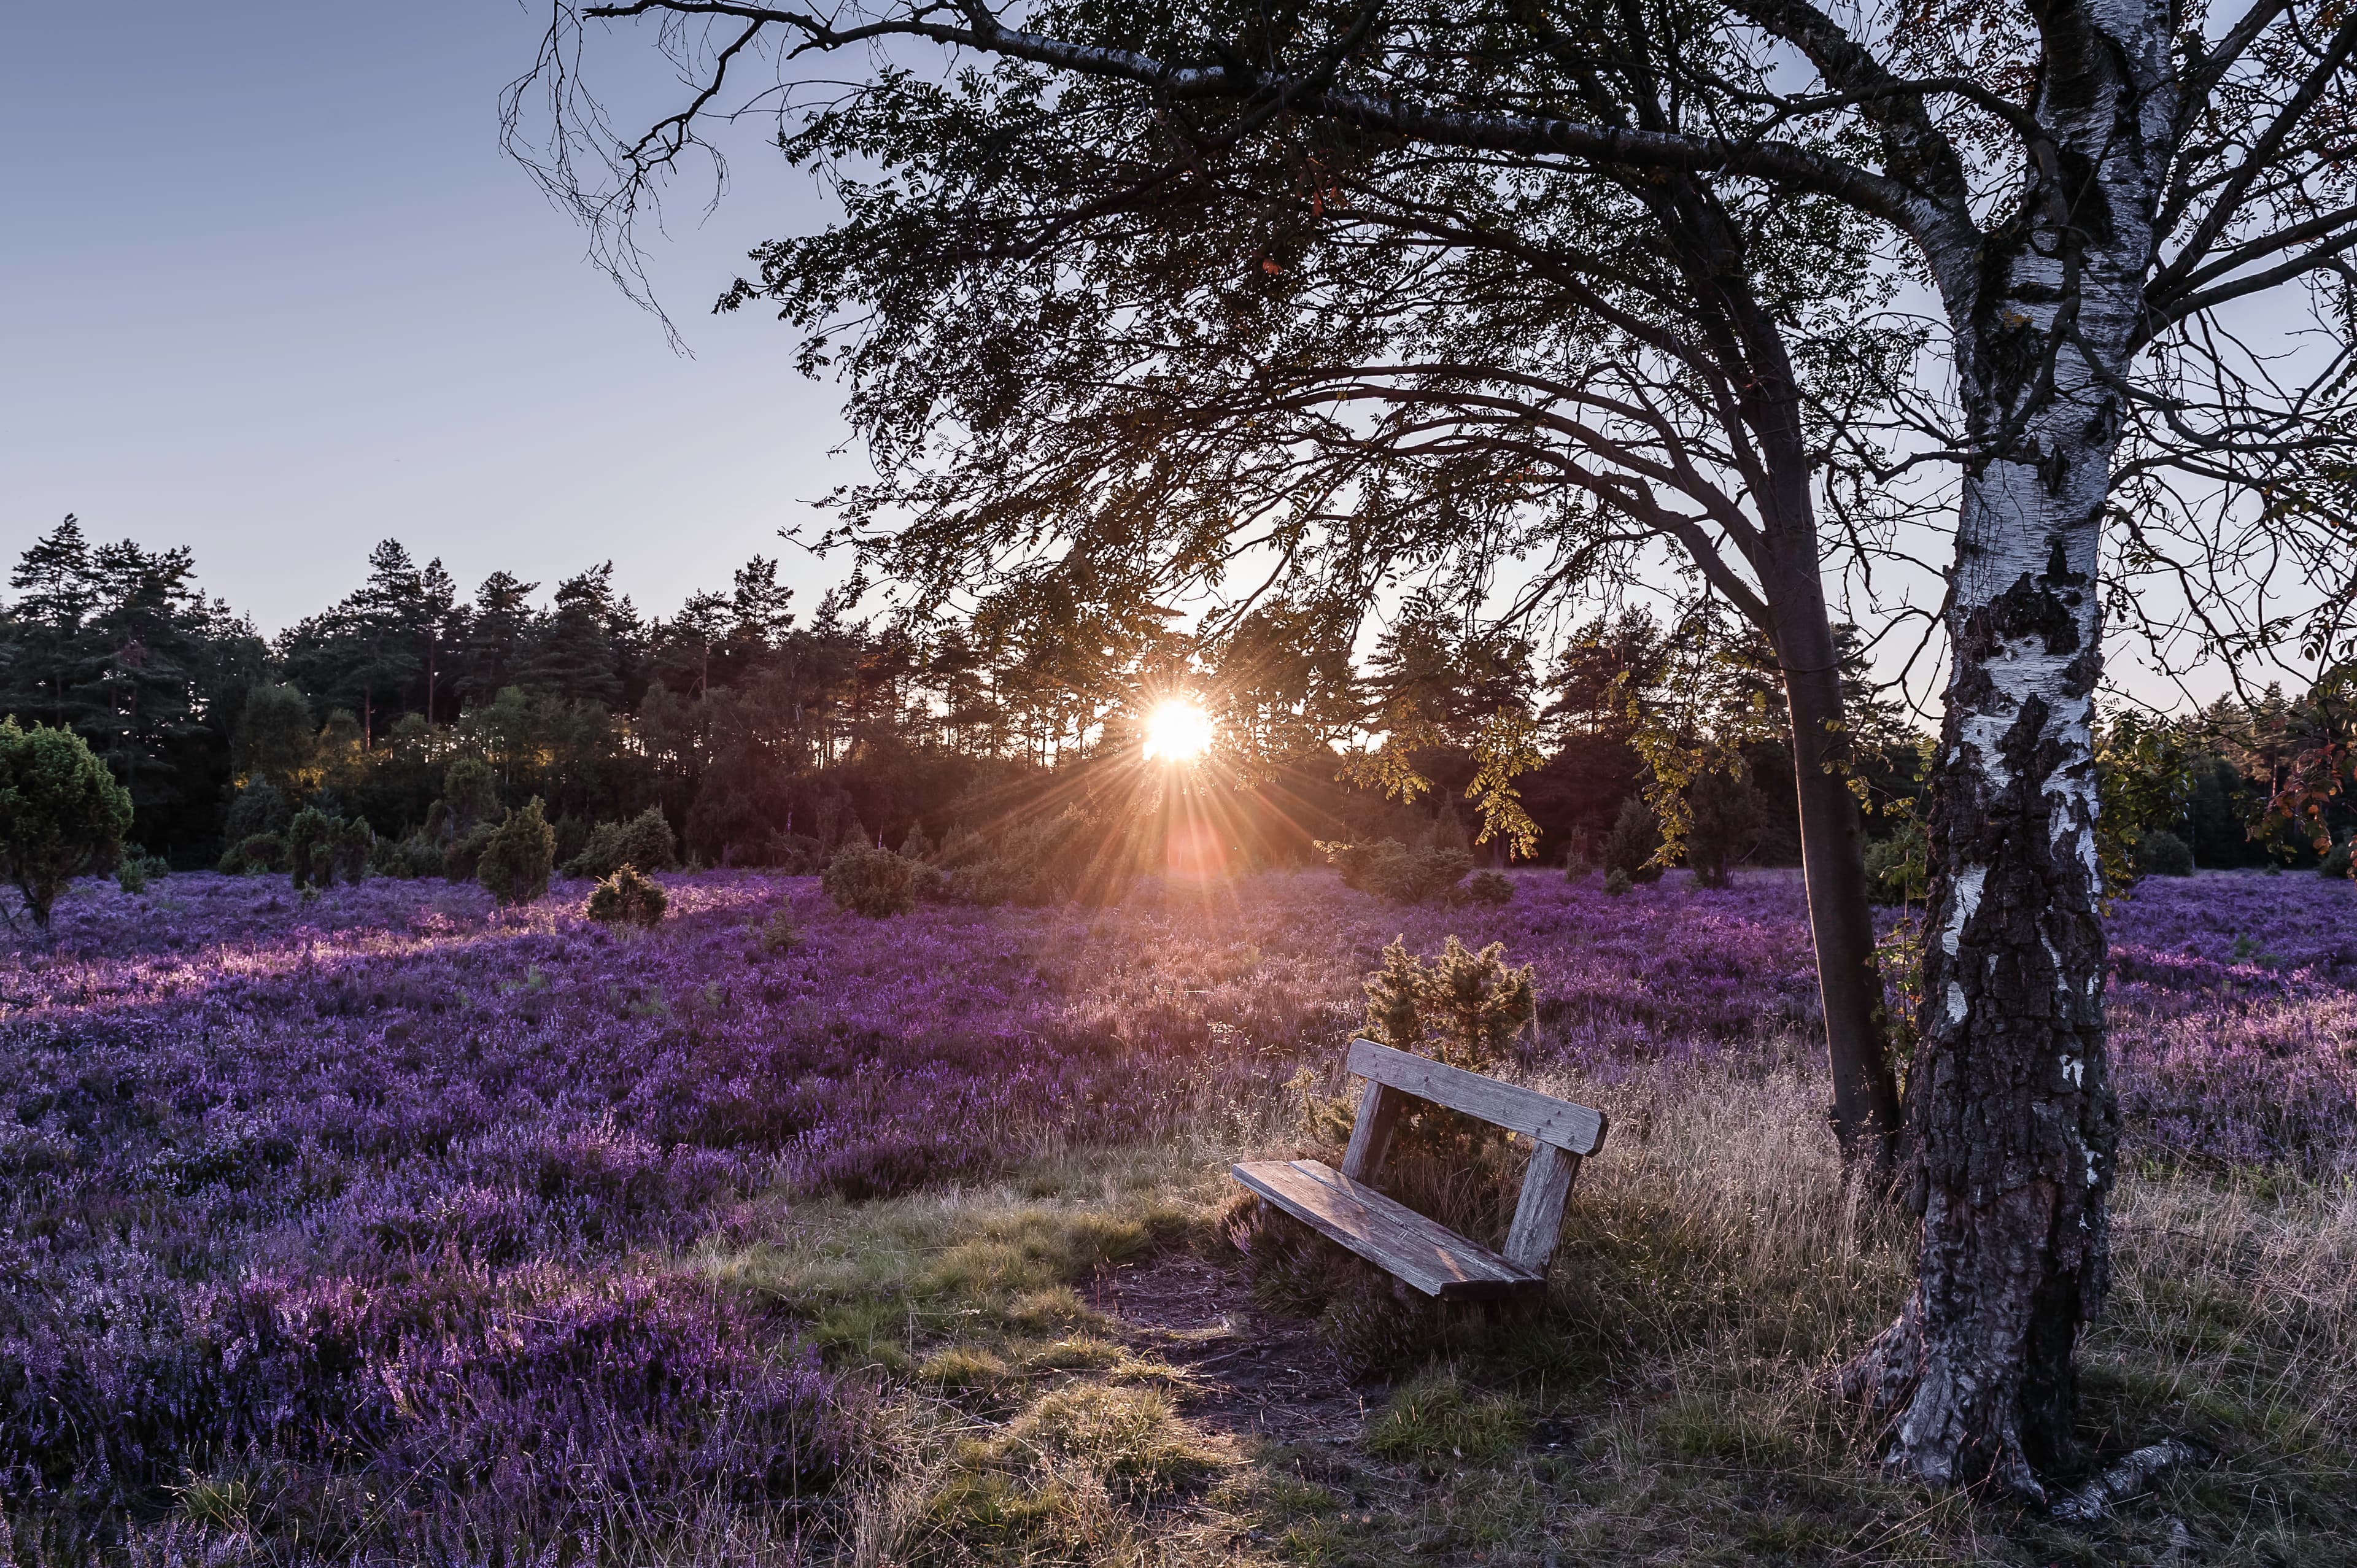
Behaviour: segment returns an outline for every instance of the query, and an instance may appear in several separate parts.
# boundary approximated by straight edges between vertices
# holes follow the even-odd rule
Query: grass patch
[[[990,1438],[956,1438],[933,1463],[908,1476],[874,1512],[869,1540],[891,1561],[914,1564],[1113,1563],[1173,1560],[1170,1548],[1202,1543],[1217,1528],[1175,1515],[1237,1460],[1229,1444],[1207,1436],[1183,1417],[1159,1391],[1075,1381],[1035,1397]]]
[[[738,1226],[760,1239],[703,1247],[695,1261],[717,1286],[752,1294],[800,1323],[834,1360],[897,1372],[920,1361],[942,1337],[988,1340],[1087,1325],[1095,1318],[1086,1292],[1111,1270],[1211,1235],[1210,1179],[1199,1169],[1182,1175],[1142,1150],[1107,1156],[1096,1169],[1076,1158],[1049,1163],[987,1187],[862,1202],[839,1199],[780,1204]],[[1138,1179],[1141,1165],[1154,1169],[1154,1179]]]
[[[2357,1484],[2346,1412],[2357,1390],[2357,1201],[2345,1187],[2139,1174],[2122,1182],[2113,1309],[2087,1336],[2083,1358],[2088,1442],[2105,1455],[2178,1432],[2220,1450],[2216,1466],[2170,1475],[2091,1537],[2021,1510],[1885,1480],[1854,1412],[1826,1393],[1825,1376],[1898,1309],[1910,1253],[1902,1219],[1846,1198],[1809,1079],[1717,1072],[1706,1086],[1673,1079],[1557,1088],[1612,1110],[1616,1141],[1581,1171],[1545,1302],[1502,1318],[1411,1300],[1321,1254],[1271,1292],[1325,1324],[1332,1345],[1393,1377],[1350,1448],[1309,1451],[1232,1444],[1189,1417],[1189,1379],[1123,1346],[1103,1281],[1168,1248],[1199,1245],[1232,1259],[1225,1159],[1251,1148],[1127,1150],[1045,1162],[992,1186],[863,1203],[795,1204],[748,1227],[760,1239],[702,1254],[715,1282],[766,1298],[844,1364],[871,1367],[900,1391],[901,1444],[866,1498],[855,1560],[926,1563],[1588,1564],[1805,1563],[2278,1564],[2357,1561]]]
[[[1495,1465],[1521,1448],[1529,1432],[1530,1415],[1521,1402],[1510,1396],[1482,1395],[1468,1389],[1453,1372],[1427,1373],[1401,1389],[1368,1428],[1362,1444],[1369,1453],[1382,1458]]]

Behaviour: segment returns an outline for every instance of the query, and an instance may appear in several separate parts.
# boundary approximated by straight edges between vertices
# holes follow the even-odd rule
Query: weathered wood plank
[[[1234,1178],[1265,1198],[1425,1294],[1446,1299],[1494,1299],[1544,1289],[1544,1278],[1470,1241],[1391,1198],[1313,1160],[1246,1162],[1231,1167]]]
[[[1607,1117],[1599,1111],[1360,1038],[1352,1041],[1347,1065],[1351,1073],[1480,1119],[1577,1155],[1593,1155],[1602,1147],[1608,1128]]]
[[[1341,1174],[1356,1181],[1370,1181],[1381,1165],[1392,1134],[1406,1102],[1404,1095],[1371,1079],[1365,1090],[1340,1169]]]
[[[1503,1251],[1507,1261],[1543,1276],[1557,1246],[1566,1206],[1577,1172],[1581,1157],[1542,1141],[1534,1145]]]

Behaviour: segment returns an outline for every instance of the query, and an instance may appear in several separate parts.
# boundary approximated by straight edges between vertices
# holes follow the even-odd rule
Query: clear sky
[[[775,539],[779,526],[818,517],[804,502],[863,471],[838,443],[837,391],[791,375],[789,328],[760,314],[708,315],[752,242],[823,220],[812,187],[756,150],[737,159],[729,198],[705,223],[697,200],[677,201],[649,252],[654,282],[694,357],[674,354],[658,325],[584,260],[585,238],[498,146],[498,94],[531,63],[544,12],[511,0],[76,0],[0,11],[0,564],[71,510],[93,537],[193,546],[204,585],[273,632],[356,586],[371,545],[388,535],[445,561],[466,587],[498,567],[544,584],[608,558],[641,608],[666,612],[753,553],[785,554],[789,579],[816,585],[834,574]],[[647,48],[608,48],[600,69],[657,63]]]

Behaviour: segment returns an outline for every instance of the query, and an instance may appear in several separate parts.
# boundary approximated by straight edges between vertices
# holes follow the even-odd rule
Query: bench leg
[[[1375,1170],[1380,1167],[1390,1139],[1404,1107],[1404,1095],[1374,1080],[1369,1080],[1358,1112],[1353,1131],[1340,1167],[1341,1174],[1355,1181],[1372,1181]]]
[[[1509,1262],[1544,1274],[1557,1244],[1564,1210],[1578,1168],[1579,1157],[1547,1144],[1535,1144],[1503,1251]]]

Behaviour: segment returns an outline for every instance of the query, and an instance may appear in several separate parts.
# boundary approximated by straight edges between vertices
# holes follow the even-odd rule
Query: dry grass
[[[996,1187],[798,1212],[781,1239],[710,1254],[714,1277],[771,1294],[898,1388],[896,1442],[831,1552],[856,1563],[1784,1563],[2338,1564],[2357,1560],[2357,1192],[2275,1179],[2133,1174],[2117,1193],[2118,1275],[2112,1310],[2084,1348],[2089,1440],[2105,1453],[2185,1433],[2220,1451],[2214,1467],[2170,1477],[2092,1534],[1970,1498],[1929,1495],[1878,1474],[1870,1433],[1827,1391],[1831,1370],[1898,1310],[1910,1258],[1900,1219],[1845,1191],[1822,1111],[1823,1087],[1797,1068],[1762,1073],[1716,1069],[1647,1076],[1608,1086],[1560,1079],[1543,1086],[1606,1107],[1615,1124],[1607,1151],[1582,1169],[1544,1308],[1517,1319],[1397,1305],[1388,1288],[1352,1294],[1350,1265],[1319,1262],[1301,1292],[1335,1333],[1380,1339],[1399,1380],[1354,1446],[1334,1451],[1239,1446],[1188,1421],[1181,1378],[1129,1356],[1088,1310],[1084,1278],[1098,1262],[1217,1237],[1228,1158],[1287,1146],[1299,1131],[1284,1107],[1225,1122],[1229,1138],[1059,1160]],[[1440,1209],[1491,1215],[1520,1172],[1510,1150],[1479,1176],[1420,1197]]]

